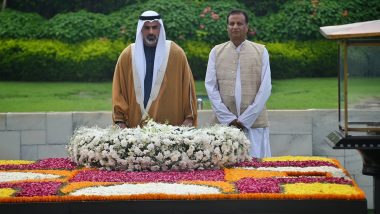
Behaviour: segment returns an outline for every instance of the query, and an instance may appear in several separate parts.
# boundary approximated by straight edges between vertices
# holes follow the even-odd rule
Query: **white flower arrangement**
[[[142,183],[132,184],[128,183],[106,186],[97,186],[89,187],[77,190],[69,194],[74,196],[89,195],[111,196],[114,195],[126,195],[149,194],[161,194],[159,193],[181,195],[179,194],[187,195],[192,194],[196,195],[203,194],[221,194],[221,190],[217,188],[208,186],[196,185],[191,184],[169,183],[156,183]]]
[[[249,151],[250,142],[246,137],[243,132],[236,128],[220,125],[216,125],[205,128],[197,128],[159,124],[151,120],[143,127],[121,129],[116,126],[112,126],[104,129],[96,127],[82,127],[76,130],[71,138],[67,147],[71,160],[80,165],[103,168],[110,170],[145,171],[188,170],[201,169],[217,169],[223,166],[228,166],[240,162],[250,160]]]
[[[32,179],[30,180],[47,179],[53,179],[61,177],[59,175],[47,174],[40,173],[26,172],[0,172],[0,182],[11,182],[27,180]]]

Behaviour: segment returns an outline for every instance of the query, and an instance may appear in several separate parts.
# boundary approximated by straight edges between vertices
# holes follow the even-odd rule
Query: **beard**
[[[157,36],[150,34],[151,35],[147,35],[144,39],[144,41],[145,45],[150,46],[155,46],[157,44],[158,38]]]

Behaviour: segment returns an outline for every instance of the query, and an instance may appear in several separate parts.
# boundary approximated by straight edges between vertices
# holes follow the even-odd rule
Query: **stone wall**
[[[20,159],[29,160],[34,160],[51,157],[66,157],[67,155],[65,147],[74,130],[81,126],[94,126],[105,127],[111,125],[111,112],[47,112],[45,113],[0,113],[0,159],[11,159],[16,160]],[[373,180],[371,176],[362,175],[362,161],[360,156],[356,150],[335,150],[325,141],[325,137],[332,131],[338,129],[337,116],[337,110],[269,110],[270,132],[270,137],[272,156],[296,155],[311,156],[322,156],[336,158],[349,172],[362,189],[366,192],[369,210],[373,208]],[[214,116],[211,110],[201,110],[199,113],[199,126],[205,126],[209,125]]]

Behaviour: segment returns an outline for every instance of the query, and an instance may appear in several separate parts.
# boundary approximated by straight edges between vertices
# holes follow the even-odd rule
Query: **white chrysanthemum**
[[[189,127],[181,127],[155,123],[156,122],[150,121],[142,128],[138,127],[134,129],[121,129],[115,126],[103,129],[97,127],[89,128],[81,127],[75,131],[67,147],[71,159],[80,165],[93,166],[103,166],[109,169],[115,168],[119,169],[136,170],[157,170],[155,166],[159,166],[161,170],[176,169],[199,169],[216,167],[233,164],[237,162],[249,160],[250,158],[248,151],[250,143],[243,133],[238,129],[220,125],[205,128],[197,129]],[[143,157],[136,162],[136,157]]]
[[[79,196],[80,195],[99,195],[103,196],[120,195],[157,194],[174,194],[179,195],[198,194],[220,194],[221,192],[220,190],[214,187],[209,187],[200,185],[186,184],[159,183],[148,183],[146,184],[125,184],[109,186],[105,186],[91,187],[80,189],[73,192],[69,195]]]
[[[197,151],[195,154],[196,160],[198,161],[202,160],[203,156],[203,152],[201,151]]]
[[[342,169],[334,167],[328,166],[320,166],[316,167],[263,167],[255,168],[255,170],[279,171],[283,171],[306,172],[326,172],[331,173],[333,177],[344,178],[345,178],[349,179]],[[254,168],[244,167],[243,168],[248,169],[252,169]]]
[[[46,179],[58,178],[60,177],[59,175],[47,174],[40,173],[24,172],[0,172],[0,182],[7,182],[25,180]]]

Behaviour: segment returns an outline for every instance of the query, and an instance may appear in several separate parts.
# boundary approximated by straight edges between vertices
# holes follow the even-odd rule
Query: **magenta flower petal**
[[[262,178],[258,179],[250,178],[245,178],[240,180],[236,182],[237,190],[238,188],[239,193],[280,193],[281,189],[279,184],[305,183],[328,183],[341,184],[352,185],[352,181],[343,178],[327,177],[297,177],[291,178],[288,177],[284,178]]]
[[[237,190],[238,188],[239,193],[280,193],[281,190],[279,182],[277,179],[268,178],[262,179],[245,178],[240,180],[236,182]]]
[[[206,170],[184,171],[178,171],[156,172],[132,172],[114,171],[92,170],[87,171],[82,171],[75,176],[71,181],[72,182],[86,181],[99,182],[166,182],[189,181],[195,180],[210,181],[224,181],[224,174],[223,170]]]
[[[15,195],[18,197],[23,197],[44,196],[48,196],[57,195],[59,187],[60,187],[61,183],[59,182],[26,182],[24,183],[10,183],[0,184],[0,188],[8,188],[19,189],[19,192]]]
[[[0,170],[9,170],[14,169],[25,170],[44,169],[65,169],[69,170],[74,169],[78,166],[73,162],[72,162],[67,158],[50,158],[46,159],[43,159],[31,164],[17,164],[11,165],[13,164],[7,165],[0,165]]]
[[[273,161],[261,162],[260,159],[252,159],[251,161],[247,161],[239,163],[234,166],[239,167],[252,167],[256,168],[263,167],[313,167],[326,166],[337,167],[336,165],[330,162],[326,161],[317,161],[313,160],[307,161]]]

